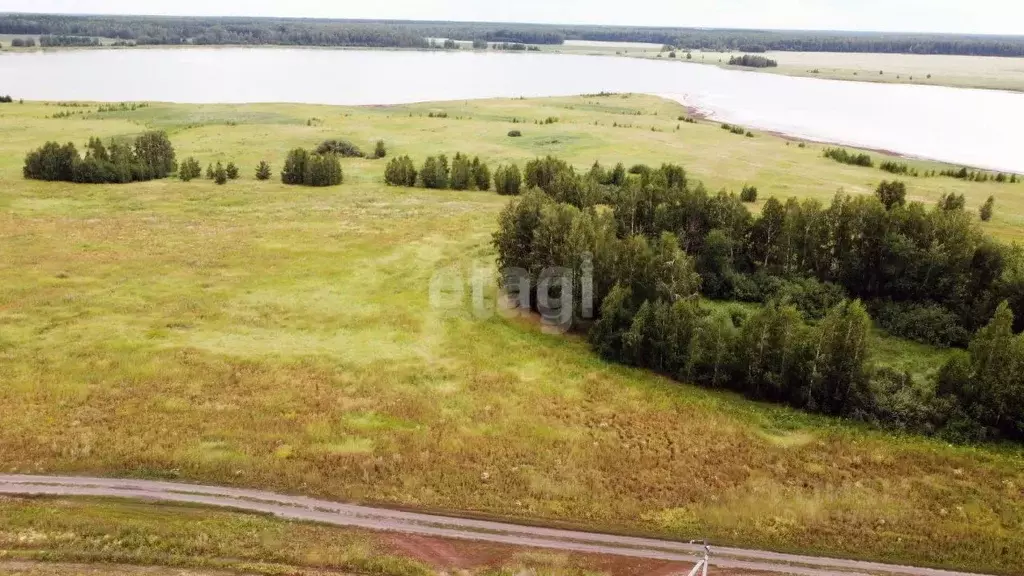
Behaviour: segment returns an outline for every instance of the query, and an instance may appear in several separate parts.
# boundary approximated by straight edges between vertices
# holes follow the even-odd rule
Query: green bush
[[[379,139],[376,143],[375,148],[374,157],[378,159],[385,158],[387,155],[387,149],[384,141]]]
[[[229,162],[226,167],[225,171],[228,179],[234,180],[239,178],[239,170],[233,162]]]
[[[314,152],[319,155],[334,154],[348,158],[362,158],[366,155],[357,146],[346,140],[331,139],[323,141]]]
[[[384,177],[385,183],[391,186],[398,186],[411,187],[415,186],[417,177],[417,172],[411,159],[407,156],[393,157],[389,162],[386,168]]]
[[[512,130],[508,132],[508,136],[511,137],[521,137],[522,135],[521,131],[519,130]]]
[[[261,160],[257,168],[255,173],[256,179],[261,181],[265,181],[270,179],[272,175],[271,166],[265,161]]]
[[[193,157],[189,157],[181,164],[178,171],[179,173],[179,178],[183,181],[189,181],[202,176],[202,169],[197,160]]]
[[[747,203],[756,203],[758,196],[758,191],[757,187],[750,185],[746,185],[742,190],[740,196],[741,201]]]

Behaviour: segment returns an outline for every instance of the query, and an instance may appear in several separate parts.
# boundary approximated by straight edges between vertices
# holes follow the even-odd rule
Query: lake
[[[536,97],[608,92],[634,92],[661,95],[694,106],[715,119],[815,140],[843,143],[996,170],[1024,172],[1024,94],[931,86],[846,82],[730,70],[686,62],[561,54],[523,53],[257,48],[193,48],[45,51],[0,54],[0,92],[31,100],[157,101],[191,103],[290,102],[347,105],[389,104],[498,97]]]

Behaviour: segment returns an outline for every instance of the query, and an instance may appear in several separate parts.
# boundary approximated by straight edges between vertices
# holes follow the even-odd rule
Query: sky
[[[989,34],[1024,34],[1024,1],[1020,0],[386,0],[382,1],[348,0],[0,0],[0,12],[45,12],[56,13],[254,16],[524,22],[656,26],[930,32]]]

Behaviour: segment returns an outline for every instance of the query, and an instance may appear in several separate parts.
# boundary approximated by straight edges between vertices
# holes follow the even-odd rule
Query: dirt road
[[[0,475],[0,494],[108,497],[191,503],[271,514],[283,518],[384,531],[586,553],[688,562],[696,562],[703,550],[703,546],[661,540],[526,526],[489,521],[466,519],[339,503],[261,491],[156,481],[52,476]],[[809,576],[841,576],[886,574],[912,576],[960,576],[966,573],[848,560],[794,555],[733,548],[713,547],[710,566],[719,568]]]

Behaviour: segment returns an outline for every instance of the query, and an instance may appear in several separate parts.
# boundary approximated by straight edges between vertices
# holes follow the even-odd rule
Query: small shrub
[[[374,158],[380,159],[387,157],[387,151],[385,143],[383,140],[377,140],[375,147]]]
[[[993,215],[994,206],[995,200],[993,196],[990,196],[979,210],[979,215],[981,220],[985,222],[990,221]]]
[[[202,169],[197,160],[193,157],[189,157],[183,162],[179,168],[179,178],[183,181],[187,182],[191,180],[202,176]]]
[[[754,186],[745,186],[742,190],[740,196],[741,201],[747,203],[753,203],[757,201],[758,195],[758,189]]]
[[[228,175],[226,170],[222,164],[219,161],[214,169],[214,180],[216,184],[220,185],[224,185],[228,180]]]
[[[366,155],[357,146],[346,140],[331,139],[323,142],[319,145],[315,151],[317,155],[334,154],[348,158],[362,158]]]
[[[264,181],[271,179],[272,174],[270,165],[265,161],[260,161],[255,174],[257,180]]]
[[[522,136],[522,134],[520,130],[512,130],[508,132],[508,137],[513,137],[513,138]]]

